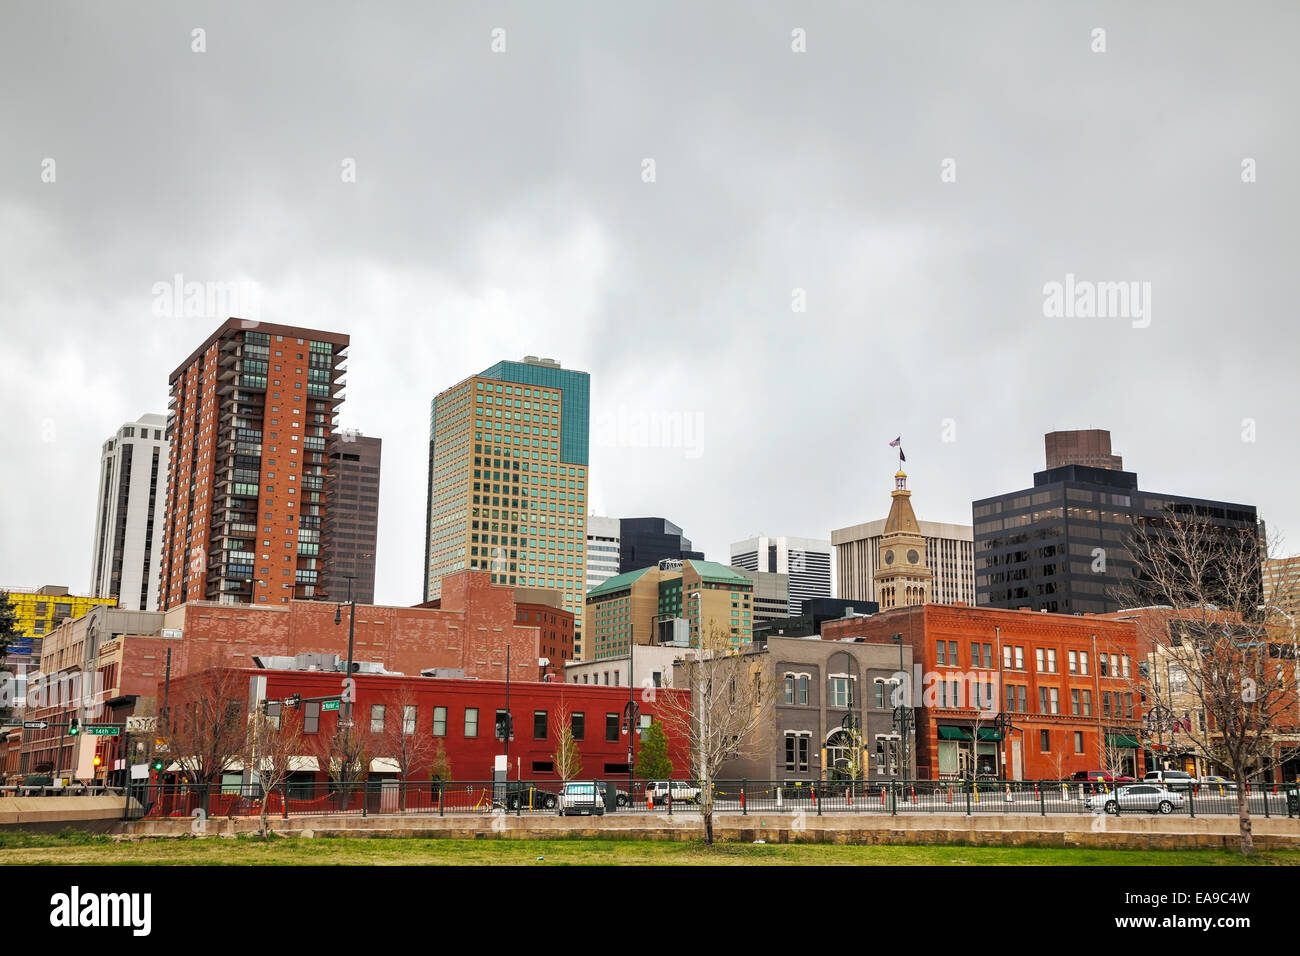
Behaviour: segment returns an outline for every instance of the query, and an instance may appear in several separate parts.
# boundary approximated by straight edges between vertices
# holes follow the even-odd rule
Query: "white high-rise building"
[[[921,536],[925,538],[925,563],[933,573],[929,600],[937,603],[963,602],[975,606],[973,531],[971,526],[918,521]],[[875,577],[878,570],[881,539],[887,519],[870,522],[832,531],[831,541],[836,549],[838,597],[849,600],[879,601]]]
[[[102,598],[116,598],[119,609],[153,611],[158,608],[163,537],[163,506],[166,493],[169,447],[165,437],[166,416],[148,413],[122,426],[102,447],[90,595]]]
[[[832,596],[831,573],[831,542],[824,540],[782,536],[778,537],[759,536],[730,544],[731,566],[751,571],[783,574],[788,576],[789,600],[789,615],[800,615],[805,599]]]
[[[588,515],[586,536],[587,560],[586,590],[589,592],[619,573],[620,553],[620,519],[616,518]]]

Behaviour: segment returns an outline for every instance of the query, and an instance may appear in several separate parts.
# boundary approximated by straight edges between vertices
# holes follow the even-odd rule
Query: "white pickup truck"
[[[686,781],[672,780],[674,781],[650,781],[646,787],[646,794],[651,806],[658,806],[665,805],[670,796],[673,802],[697,803],[700,795],[700,788]]]

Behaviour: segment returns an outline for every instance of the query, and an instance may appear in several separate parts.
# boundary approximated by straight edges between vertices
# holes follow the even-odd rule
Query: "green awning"
[[[939,739],[950,740],[970,740],[971,737],[968,731],[963,728],[947,726],[938,726],[938,733]]]
[[[1003,739],[1003,735],[1002,731],[992,728],[978,728],[978,739],[986,741],[999,741]]]
[[[1107,746],[1124,749],[1127,748],[1139,748],[1141,745],[1137,738],[1129,735],[1115,734],[1107,734]]]

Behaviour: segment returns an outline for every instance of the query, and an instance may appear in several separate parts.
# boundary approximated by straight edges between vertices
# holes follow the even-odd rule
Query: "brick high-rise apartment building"
[[[439,599],[444,575],[464,568],[489,570],[495,584],[555,589],[563,593],[562,607],[574,614],[574,657],[583,659],[582,625],[586,584],[587,492],[590,404],[590,374],[562,368],[553,360],[529,356],[520,361],[502,361],[435,396],[431,408],[425,573],[425,601]]]
[[[234,603],[284,604],[291,598],[323,597],[319,584],[322,521],[327,510],[327,444],[340,404],[347,335],[231,318],[212,334],[170,375],[170,396],[166,435],[170,444],[160,606],[163,610],[187,601],[206,600]]]

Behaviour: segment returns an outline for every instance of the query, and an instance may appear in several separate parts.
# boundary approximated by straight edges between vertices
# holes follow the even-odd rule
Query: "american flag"
[[[901,443],[901,434],[899,437],[889,443],[890,447],[898,447]]]

